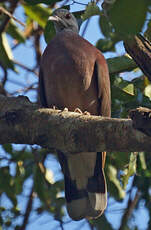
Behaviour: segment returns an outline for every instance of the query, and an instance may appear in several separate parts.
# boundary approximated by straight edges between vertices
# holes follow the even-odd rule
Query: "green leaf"
[[[98,6],[97,6],[95,2],[90,2],[87,6],[85,11],[83,15],[82,16],[83,21],[91,17],[92,16],[96,15],[100,15],[100,10]]]
[[[34,5],[42,3],[45,4],[50,5],[55,3],[58,2],[63,1],[61,0],[25,0],[25,2],[31,5]]]
[[[11,176],[9,172],[9,167],[7,166],[5,167],[1,167],[0,170],[0,195],[3,192],[5,192],[8,198],[10,199],[14,206],[18,205],[17,204],[17,201],[15,192],[14,187],[14,180]]]
[[[107,39],[99,39],[97,42],[96,47],[103,52],[111,51],[114,52],[115,51],[115,47],[114,47],[116,42],[111,41],[113,40]]]
[[[123,35],[136,34],[141,31],[146,17],[148,4],[148,0],[116,0],[116,2],[114,3],[109,11],[109,18],[116,31]]]
[[[15,230],[20,230],[21,226],[20,225],[16,225],[15,228]]]
[[[23,6],[25,10],[25,12],[30,18],[34,20],[43,28],[45,27],[47,20],[50,14],[52,13],[51,10],[39,5],[32,5],[34,6],[25,4]]]
[[[44,202],[45,205],[50,206],[51,200],[52,199],[50,195],[50,188],[51,186],[47,184],[44,176],[45,176],[41,171],[39,166],[36,165],[34,169],[34,186],[36,193],[37,191],[38,196],[42,202]]]
[[[12,61],[10,61],[14,58],[13,57],[12,51],[7,40],[6,35],[5,33],[2,33],[0,37],[0,62],[1,62],[3,67],[7,69],[8,68],[9,68],[15,71],[14,65]]]
[[[149,85],[145,87],[144,94],[146,96],[150,98],[151,100],[151,84],[149,84]]]
[[[11,220],[7,220],[5,223],[6,226],[9,227],[11,226]]]
[[[20,194],[22,192],[23,188],[23,184],[25,180],[26,179],[24,175],[26,173],[23,173],[23,168],[21,171],[20,167],[21,167],[18,163],[16,166],[16,174],[14,180],[15,191],[16,195]],[[24,170],[25,172],[25,167]]]
[[[82,11],[73,12],[73,14],[76,18],[78,23],[79,29],[83,21],[82,19],[82,15],[86,12],[84,10]]]
[[[131,81],[134,85],[137,92],[138,88],[142,93],[144,91],[146,84],[144,78],[135,78],[137,79],[134,79]]]
[[[122,199],[125,197],[125,192],[122,187],[119,180],[117,178],[117,170],[114,166],[110,165],[108,165],[107,172],[108,176],[110,180],[114,185],[116,188],[118,192],[119,198]]]
[[[65,204],[65,199],[60,197],[61,198],[57,198],[55,204],[54,215],[55,213],[54,217],[56,220],[60,220],[64,215],[64,212],[63,207]]]
[[[139,152],[139,157],[141,165],[141,168],[144,170],[148,169],[147,168],[145,157],[145,156],[144,152]]]
[[[53,171],[49,169],[46,168],[45,177],[46,180],[51,184],[55,183],[54,182],[54,178]]]
[[[44,185],[44,178],[39,168],[40,167],[35,166],[34,181],[34,185],[35,191],[36,191],[38,195],[41,200],[45,200],[45,196]]]
[[[46,28],[45,26],[44,33],[44,37],[47,44],[48,44],[55,35],[56,34],[53,22],[51,21],[47,21]]]
[[[129,154],[127,154],[124,152],[113,152],[108,155],[110,156],[107,156],[107,162],[108,160],[109,164],[114,165],[114,167],[118,170],[123,170],[123,169],[129,162]],[[118,154],[118,159],[117,157]]]
[[[145,32],[144,33],[145,38],[147,38],[150,42],[151,40],[151,20],[149,20],[147,24],[147,28]]]
[[[0,220],[0,230],[2,230],[2,227],[1,227],[3,224],[3,220],[1,216],[2,215],[2,211],[0,210],[1,211]]]
[[[13,20],[10,20],[9,24],[6,31],[8,34],[12,36],[12,38],[16,39],[18,42],[23,43],[24,43],[26,39],[25,38],[23,35],[23,33],[16,25]]]
[[[135,70],[133,69],[137,67],[137,66],[135,62],[132,60],[134,59],[132,59],[127,56],[123,55],[124,56],[121,56],[113,58],[108,58],[107,61],[109,69],[110,74],[121,73],[121,72],[130,71]]]
[[[12,149],[12,144],[3,144],[2,147],[3,148],[5,152],[12,154],[13,148]]]
[[[86,12],[84,10],[80,11],[72,12],[72,13],[76,18],[77,19],[82,19],[82,15]],[[67,7],[66,6],[66,8],[67,8]],[[68,10],[69,10],[69,9],[68,8]]]
[[[111,23],[109,21],[107,17],[103,14],[102,13],[99,19],[99,23],[100,27],[102,33],[105,37],[110,38],[110,34],[111,36],[113,32],[113,27]]]
[[[124,188],[126,188],[126,186],[128,183],[129,178],[136,173],[136,167],[137,157],[137,153],[132,152],[130,156],[130,160],[129,163],[128,168],[124,170],[124,175],[122,176],[122,180]]]
[[[116,78],[115,82],[114,83],[115,85],[125,93],[131,96],[134,96],[134,84],[129,82],[129,81],[124,80],[121,78]]]
[[[131,95],[134,95],[134,85],[131,83],[129,83],[125,85],[125,88],[124,86],[122,90],[127,93]]]
[[[109,222],[105,215],[102,215],[101,218],[96,219],[98,220],[90,220],[90,221],[95,228],[96,226],[96,229],[113,230],[111,223]]]

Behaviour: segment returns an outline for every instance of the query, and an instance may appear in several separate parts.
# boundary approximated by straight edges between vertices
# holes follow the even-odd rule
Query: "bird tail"
[[[58,153],[59,160],[64,174],[65,184],[65,195],[67,204],[67,208],[69,216],[74,220],[79,220],[83,218],[87,218],[90,219],[99,217],[104,211],[106,207],[107,203],[107,193],[106,182],[104,174],[104,160],[105,156],[104,153],[99,152],[97,153],[88,152],[86,153],[81,153],[66,155],[62,153]]]

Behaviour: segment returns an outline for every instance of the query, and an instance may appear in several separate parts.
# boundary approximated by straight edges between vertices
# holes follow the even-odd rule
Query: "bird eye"
[[[71,14],[69,13],[65,15],[66,20],[67,19],[70,19],[71,18]]]

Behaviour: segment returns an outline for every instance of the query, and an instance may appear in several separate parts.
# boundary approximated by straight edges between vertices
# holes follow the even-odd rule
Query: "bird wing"
[[[39,74],[39,86],[38,90],[39,100],[41,104],[41,106],[46,107],[48,107],[47,102],[47,100],[45,92],[45,87],[43,75],[42,69],[40,69]]]

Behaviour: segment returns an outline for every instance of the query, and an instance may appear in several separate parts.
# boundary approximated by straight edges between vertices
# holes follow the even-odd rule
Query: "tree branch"
[[[38,72],[37,72],[33,69],[29,68],[29,67],[21,63],[16,60],[12,60],[13,63],[26,70],[29,72],[31,72],[35,74],[37,76],[38,76]]]
[[[32,210],[33,200],[33,187],[32,185],[31,191],[29,195],[29,198],[27,204],[26,211],[24,215],[23,223],[21,227],[21,230],[25,230],[27,226],[30,215]]]
[[[129,198],[128,205],[122,219],[121,225],[119,229],[120,230],[124,230],[124,229],[126,230],[127,229],[127,225],[126,227],[129,218],[131,217],[132,213],[136,206],[140,198],[140,193],[141,192],[137,191],[135,196],[133,200],[130,199],[132,198]]]
[[[51,150],[60,150],[64,152],[69,152],[74,153],[87,151],[91,152],[98,151],[150,151],[151,147],[151,138],[132,128],[132,121],[129,119],[113,119],[87,115],[65,111],[67,110],[62,111],[51,109],[39,109],[37,105],[32,103],[25,97],[21,96],[14,98],[8,98],[0,94],[0,144],[8,143],[27,144],[37,144],[50,149]]]
[[[5,15],[5,16],[1,24],[0,29],[0,34],[5,31],[6,27],[9,22],[10,18],[10,16],[11,14],[12,15],[16,8],[19,0],[14,0],[12,1],[11,2],[9,12],[7,10],[7,15]],[[9,17],[8,14],[9,14],[10,14]],[[2,7],[1,10],[2,12]],[[5,13],[6,14],[6,10]]]
[[[145,133],[146,135],[151,136],[151,109],[143,107],[139,107],[139,108],[131,110],[129,113],[129,115],[133,121],[133,127],[138,130]]]
[[[127,52],[134,60],[141,69],[143,72],[149,79],[151,82],[151,67],[150,69],[151,63],[151,43],[141,35],[139,35],[131,38],[124,42],[124,45]]]
[[[25,27],[25,24],[19,20],[15,17],[9,12],[4,8],[2,7],[0,7],[0,11],[7,15],[8,17],[13,19],[15,21],[21,25]]]
[[[127,56],[124,56],[123,54],[123,56],[111,58],[108,58],[107,61],[109,69],[109,73],[111,74],[115,74],[127,71],[131,71],[138,67],[134,61],[132,60],[134,59],[132,59]]]

